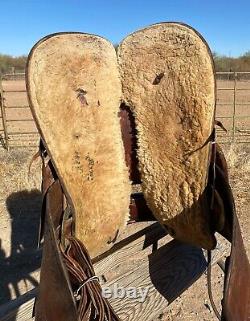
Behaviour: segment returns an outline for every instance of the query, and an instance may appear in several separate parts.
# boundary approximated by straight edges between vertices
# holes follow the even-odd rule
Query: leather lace
[[[69,276],[77,305],[78,316],[81,321],[121,321],[115,313],[107,299],[102,296],[102,290],[97,277],[95,275],[94,269],[87,251],[83,244],[79,240],[74,237],[67,238],[68,244],[67,248],[64,252],[61,246],[61,251]]]

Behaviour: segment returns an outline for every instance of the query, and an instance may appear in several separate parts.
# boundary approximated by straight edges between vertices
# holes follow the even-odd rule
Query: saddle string
[[[208,259],[207,276],[207,280],[208,294],[211,305],[214,312],[218,320],[221,320],[221,316],[218,310],[214,301],[212,290],[212,259],[211,250],[209,250],[207,251]]]
[[[78,310],[79,317],[81,321],[85,321],[89,320],[94,321],[120,321],[107,299],[102,296],[102,290],[99,282],[99,278],[95,275],[94,269],[88,253],[81,241],[74,237],[67,237],[68,244],[69,244],[65,252],[61,246],[61,251],[66,267],[68,271]]]
[[[214,127],[212,134],[211,133],[212,154],[211,162],[212,170],[212,177],[211,188],[212,190],[211,195],[210,210],[214,209],[215,190],[216,174],[216,130]],[[214,312],[218,320],[221,320],[221,316],[218,310],[214,301],[212,290],[212,255],[211,250],[208,250],[207,253],[208,259],[207,276],[207,280],[208,294],[211,305]],[[222,123],[218,121],[215,121],[215,125],[219,126],[221,128],[226,131],[226,130]]]

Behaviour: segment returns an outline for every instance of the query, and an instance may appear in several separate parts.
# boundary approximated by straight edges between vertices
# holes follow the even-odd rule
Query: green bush
[[[249,51],[244,54],[243,55],[236,58],[219,55],[215,53],[213,53],[213,55],[215,63],[215,67],[216,71],[222,71],[220,72],[230,71],[234,72],[239,71],[237,72],[244,71],[250,71],[250,51]]]
[[[215,67],[216,71],[250,71],[250,51],[248,51],[244,54],[236,58],[230,57],[223,55],[218,55],[215,51],[213,54],[214,59],[215,63]],[[13,69],[16,70],[20,71],[25,69],[26,62],[27,60],[27,56],[23,55],[24,56],[15,57],[8,55],[0,54],[0,74],[10,73]]]
[[[3,74],[11,72],[14,68],[14,70],[23,71],[25,68],[26,63],[27,59],[27,56],[12,57],[14,56],[0,54],[0,74]]]

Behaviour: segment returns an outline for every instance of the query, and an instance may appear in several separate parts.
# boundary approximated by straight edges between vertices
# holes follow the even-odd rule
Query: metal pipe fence
[[[25,74],[24,71],[20,71],[22,72],[7,73],[2,76],[2,79],[5,80],[21,80],[25,78]]]
[[[217,111],[216,118],[222,121],[229,120],[231,125],[228,129],[228,135],[223,135],[219,129],[219,136],[223,140],[220,142],[229,143],[235,142],[240,143],[250,143],[250,111],[249,113],[250,105],[250,72],[216,72],[217,80]],[[233,95],[231,97],[230,101],[225,102],[221,102],[219,98],[223,97],[222,100],[226,98],[230,97],[230,91]],[[220,115],[220,112],[222,109],[224,105],[224,112],[226,112],[226,115]],[[244,110],[242,115],[242,110],[241,106],[245,106]],[[233,106],[231,114],[230,111],[230,106]],[[238,124],[239,120],[241,120],[241,124],[239,127]],[[221,83],[223,83],[224,87],[220,87]],[[249,111],[245,111],[246,108]],[[226,111],[225,106],[228,110]]]
[[[0,102],[1,114],[3,130],[4,135],[4,139],[1,140],[5,143],[4,144],[6,149],[9,150],[9,144],[8,140],[9,140],[8,134],[7,121],[6,116],[6,112],[4,102],[4,92],[2,86],[2,81],[0,81]]]
[[[11,74],[5,74],[0,79],[0,106],[1,110],[0,121],[0,125],[2,122],[2,126],[0,129],[0,133],[2,146],[8,150],[11,148],[24,147],[36,147],[38,144],[39,136],[28,104],[27,95],[25,87],[25,73],[15,73]],[[19,81],[21,84],[21,89],[16,85]],[[6,85],[5,89],[4,83]],[[17,95],[21,98],[15,96]],[[13,97],[15,98],[13,102]]]
[[[216,72],[217,82],[217,105],[216,118],[222,122],[229,132],[226,134],[220,129],[217,130],[218,141],[222,143],[246,143],[250,142],[250,72]],[[25,73],[19,73],[17,74],[7,74],[0,78],[0,108],[1,112],[0,119],[0,142],[6,149],[20,147],[37,146],[39,136],[37,131],[31,114],[26,95],[26,90],[22,88],[15,88],[16,81],[22,81],[25,86]],[[7,102],[15,95],[23,95],[26,99],[9,103]],[[4,89],[3,82],[8,83],[12,83],[14,88],[10,86]]]

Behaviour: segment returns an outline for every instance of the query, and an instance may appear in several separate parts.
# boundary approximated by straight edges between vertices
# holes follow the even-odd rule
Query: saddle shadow
[[[149,272],[152,283],[159,293],[167,300],[169,304],[175,300],[179,296],[197,280],[204,272],[207,266],[207,262],[201,249],[196,247],[176,240],[173,240],[168,243],[148,256],[149,262]]]
[[[0,241],[0,306],[10,301],[13,296],[17,297],[21,295],[20,286],[20,282],[22,281],[27,290],[28,283],[35,287],[39,284],[36,279],[30,274],[40,268],[41,260],[41,250],[37,250],[37,242],[39,230],[39,225],[42,202],[42,195],[40,191],[36,189],[29,191],[22,191],[11,194],[6,201],[6,205],[9,215],[11,227],[10,248],[10,254],[8,257],[2,246],[1,238]]]
[[[149,270],[152,283],[161,295],[167,300],[168,304],[172,302],[194,283],[205,271],[207,267],[207,261],[201,248],[201,247],[196,246],[173,239],[169,242],[157,250],[153,251],[149,256]],[[210,190],[207,187],[204,192],[197,201],[193,203],[191,207],[182,211],[178,216],[169,220],[170,226],[165,226],[168,231],[172,234],[189,235],[190,241],[196,242],[200,242],[204,240],[208,234],[205,228],[202,224],[210,224],[209,219],[207,215],[204,211],[204,206],[208,204]],[[171,227],[175,227],[175,230]]]

